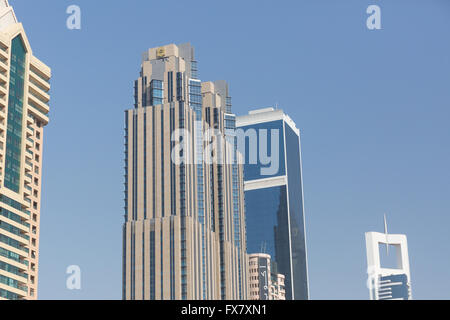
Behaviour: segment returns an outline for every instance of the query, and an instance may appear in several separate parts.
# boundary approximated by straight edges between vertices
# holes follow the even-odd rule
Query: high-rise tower
[[[248,114],[237,118],[238,135],[240,139],[239,148],[244,159],[246,221],[248,254],[263,252],[269,254],[277,268],[277,272],[285,276],[286,300],[305,300],[309,298],[306,242],[300,138],[300,133],[295,124],[283,111],[271,108],[252,111]]]
[[[406,235],[398,234],[388,234],[386,219],[385,217],[385,233],[371,232],[365,233],[366,243],[366,247],[368,270],[369,279],[368,284],[371,300],[412,300],[411,279],[407,239]],[[384,264],[389,261],[389,254],[396,260],[391,264]],[[381,254],[386,247],[386,257],[382,258]]]
[[[13,10],[6,0],[0,0],[0,7],[0,299],[20,300],[37,298],[39,250],[39,230],[41,201],[43,134],[43,128],[48,124],[50,79],[52,70],[34,56],[22,25],[17,20]]]
[[[250,289],[250,300],[285,300],[285,286],[284,282],[285,276],[277,273],[276,264],[272,264],[270,255],[262,253],[257,253],[249,255],[249,267]]]
[[[173,300],[188,299],[247,299],[247,264],[243,194],[243,179],[242,166],[224,159],[228,157],[237,157],[234,144],[222,143],[225,139],[236,139],[233,135],[227,136],[226,131],[235,127],[235,116],[231,112],[231,100],[226,82],[201,82],[198,78],[194,50],[189,44],[171,45],[150,49],[143,54],[140,76],[134,85],[135,107],[125,112],[126,137],[125,196],[125,221],[123,231],[123,299]]]

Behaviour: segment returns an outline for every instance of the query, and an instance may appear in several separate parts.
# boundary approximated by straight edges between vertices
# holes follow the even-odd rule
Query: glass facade
[[[0,242],[4,243],[5,244],[27,253],[29,252],[29,250],[23,246],[20,242],[14,239],[8,237],[2,234],[0,234]]]
[[[20,255],[17,254],[1,247],[0,248],[0,256],[2,256],[8,259],[10,259],[25,265],[28,265],[28,262],[25,260],[21,260]]]
[[[150,103],[152,106],[159,105],[163,103],[164,94],[163,85],[163,81],[159,80],[152,80],[150,85],[151,95],[151,99]]]
[[[224,118],[226,137],[227,140],[232,140],[233,149],[231,150],[233,159],[232,172],[232,191],[233,205],[234,237],[233,241],[239,252],[241,248],[241,243],[240,230],[241,226],[240,211],[240,204],[241,202],[239,180],[240,182],[239,171],[239,167],[237,159],[237,138],[235,133],[236,125],[236,120],[235,115],[229,114],[225,114]],[[242,257],[238,256],[239,286],[241,289],[243,280],[241,276],[241,258]],[[226,99],[227,103],[227,110],[231,111],[231,98],[229,97]],[[242,299],[242,292],[239,292],[239,298]]]
[[[196,150],[195,149],[197,162],[196,168],[197,174],[197,188],[196,192],[198,209],[197,214],[198,220],[201,225],[201,230],[202,246],[201,251],[202,261],[200,265],[202,265],[202,276],[203,298],[206,299],[206,258],[205,235],[205,223],[204,194],[204,175],[203,152],[203,142],[202,105],[201,82],[197,80],[189,79],[189,99],[190,107],[195,111],[196,119],[195,128]],[[191,67],[194,74],[194,65],[196,67],[196,63],[192,62]]]
[[[186,246],[186,168],[184,162],[180,166],[180,189],[179,187],[180,203],[181,226],[180,230],[181,242],[181,292],[182,300],[187,300],[187,285]],[[184,103],[180,100],[179,107],[179,128],[184,130],[185,126],[184,107]],[[179,82],[182,78],[180,73],[177,73],[177,98],[181,98],[182,90]]]
[[[245,164],[244,177],[245,181],[249,181],[278,176],[283,176],[286,174],[284,156],[284,144],[283,140],[284,130],[283,121],[279,120],[279,121],[268,122],[244,127],[241,127],[242,131],[238,130],[238,146],[242,154],[245,155]],[[265,174],[261,169],[272,167],[275,169],[273,173],[269,175]],[[273,160],[274,161],[269,164],[262,159],[261,154]],[[278,145],[273,143],[273,139],[278,140]],[[262,145],[267,150],[261,150]],[[243,148],[244,144],[244,137],[245,139],[245,148]]]
[[[0,202],[20,211],[28,215],[30,215],[30,212],[23,207],[20,203],[4,195],[0,194]]]
[[[28,291],[28,288],[25,286],[20,284],[19,281],[10,278],[2,275],[0,275],[0,283],[1,283],[10,287],[12,287],[20,290],[26,292]]]
[[[17,193],[19,192],[20,188],[21,155],[22,147],[22,132],[24,93],[24,82],[26,55],[26,50],[23,43],[22,37],[20,35],[12,40],[11,53],[10,81],[9,86],[8,112],[7,133],[5,167],[5,179],[4,183],[5,187]]]
[[[21,300],[19,296],[19,295],[16,294],[3,289],[0,289],[0,297],[5,299],[12,300]]]
[[[191,78],[193,79],[197,79],[199,78],[198,71],[198,65],[197,61],[191,61]]]
[[[265,253],[269,254],[276,265],[279,273],[285,275],[286,288],[291,287],[291,262],[289,230],[287,187],[285,186],[274,187],[245,191],[246,218],[247,230],[247,250],[249,254],[258,253]]]
[[[300,153],[300,143],[299,136],[287,125],[285,125],[286,154],[288,189],[290,225],[290,231],[292,251],[292,256],[293,284],[295,295],[304,300],[308,295],[306,248],[303,205],[303,192]]]
[[[308,299],[307,259],[304,220],[300,141],[299,135],[283,120],[278,120],[246,126],[241,128],[246,136],[245,151],[246,156],[244,170],[245,181],[254,183],[269,178],[286,176],[285,183],[270,186],[270,182],[262,188],[251,188],[245,192],[245,197],[248,253],[266,253],[271,255],[275,266],[280,274],[285,275],[286,291],[286,300],[304,300]],[[261,152],[260,148],[264,143],[268,144],[266,150],[262,150],[263,155],[267,151],[267,159],[278,162],[278,168],[273,175],[266,175],[262,174],[261,168],[268,167],[267,162],[260,159]],[[258,145],[256,149],[258,160],[257,164],[251,164],[249,151],[255,152],[255,146],[251,146],[251,139],[256,139]],[[257,138],[251,133],[250,129],[255,129]],[[279,135],[272,135],[273,130],[277,131]],[[279,147],[273,144],[279,140]],[[278,151],[278,157],[274,156]]]

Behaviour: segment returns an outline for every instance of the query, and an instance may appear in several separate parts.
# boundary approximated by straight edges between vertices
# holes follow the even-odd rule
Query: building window
[[[10,78],[8,105],[6,145],[5,170],[4,184],[6,188],[18,193],[20,189],[21,163],[22,137],[22,132],[24,84],[25,65],[26,55],[26,50],[23,43],[22,37],[19,35],[12,40]]]
[[[153,106],[163,104],[164,92],[163,85],[163,81],[159,80],[152,80],[150,86],[151,93],[150,104]]]

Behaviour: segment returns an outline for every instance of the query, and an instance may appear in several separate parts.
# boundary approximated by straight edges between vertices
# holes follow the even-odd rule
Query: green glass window
[[[22,137],[23,108],[24,92],[24,78],[25,72],[26,50],[23,43],[22,37],[20,35],[12,40],[11,53],[11,61],[10,76],[8,110],[7,133],[5,167],[5,179],[4,184],[6,188],[18,193],[20,189],[21,161]]]

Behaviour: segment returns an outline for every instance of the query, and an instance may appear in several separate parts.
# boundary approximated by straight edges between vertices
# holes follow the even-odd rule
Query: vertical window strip
[[[161,107],[161,199],[162,217],[165,217],[165,182],[164,184],[165,176],[165,159],[164,155],[165,151],[164,144],[164,109],[165,108]]]
[[[144,124],[143,128],[144,134],[144,153],[143,151],[144,157],[144,196],[144,219],[147,219],[147,114],[146,112],[143,114],[144,118]]]
[[[181,162],[180,167],[180,204],[181,226],[181,231],[180,229],[181,237],[181,300],[187,300],[187,277],[186,254],[186,215],[185,211],[186,185],[186,173],[185,164]],[[179,106],[179,125],[180,129],[185,129],[185,116],[184,103],[180,101]],[[185,140],[181,143],[185,144]],[[185,139],[187,138],[185,137],[182,138]]]
[[[154,231],[150,231],[150,300],[155,300],[155,231],[153,230]]]
[[[128,111],[126,112],[125,113],[125,169],[124,167],[125,175],[125,180],[124,187],[125,185],[124,198],[124,211],[125,222],[129,221],[128,220],[128,192],[129,184],[128,186],[129,168],[129,146],[128,142],[129,134],[129,125],[128,123],[129,119],[129,115]]]
[[[135,300],[135,253],[135,227],[134,222],[132,222],[131,229],[132,236],[131,241],[131,300]]]
[[[169,103],[173,101],[173,72],[171,71],[169,72],[168,73],[168,101]]]
[[[177,192],[176,179],[175,175],[176,171],[175,163],[172,160],[171,163],[171,213],[176,216],[176,196]],[[171,135],[174,131],[175,125],[175,111],[174,106],[171,106],[170,111],[170,131]],[[174,142],[171,138],[170,143],[171,145],[170,150],[174,150],[175,144],[175,140]]]
[[[153,207],[152,218],[156,218],[156,196],[155,198],[156,192],[155,193],[156,188],[156,157],[155,152],[156,150],[155,145],[156,141],[155,132],[155,108],[151,108],[152,110],[152,172],[152,187],[153,199],[152,203]]]
[[[177,101],[182,101],[183,99],[183,94],[182,96],[183,90],[183,79],[182,74],[181,72],[177,72]]]
[[[137,169],[138,165],[137,156],[138,152],[137,151],[137,128],[138,126],[137,115],[135,111],[133,114],[133,200],[133,220],[137,220]]]
[[[215,187],[214,178],[214,166],[211,165],[210,168],[210,210],[211,228],[214,233],[215,231],[215,194],[214,185]]]
[[[224,220],[224,213],[223,208],[224,204],[223,199],[223,166],[219,164],[217,165],[218,185],[218,198],[219,220],[219,227],[220,261],[220,273],[221,299],[224,300],[226,299],[226,295],[225,268],[225,254],[224,243],[225,239]]]
[[[159,105],[163,104],[164,95],[163,82],[160,80],[152,80],[150,84],[150,103],[152,106]]]
[[[174,223],[173,218],[171,218],[170,225],[170,275],[171,295],[171,300],[175,300],[175,267],[174,250],[175,252],[174,243]]]
[[[201,256],[200,254],[202,269],[202,295],[203,299],[206,299],[206,270],[205,233],[205,223],[204,200],[204,178],[203,155],[203,128],[196,125],[195,128],[196,150],[195,150],[197,159],[199,159],[201,163],[196,165],[197,171],[197,207],[198,205],[197,218],[201,225]],[[191,108],[195,111],[195,119],[199,124],[203,120],[202,115],[202,106],[201,83],[202,82],[190,80],[189,85],[189,100]],[[196,63],[192,63],[191,66],[195,66],[196,69]]]
[[[10,78],[8,100],[6,143],[4,182],[4,186],[8,189],[16,193],[20,192],[21,172],[22,136],[23,109],[24,101],[25,79],[24,81],[25,74],[26,50],[24,46],[22,37],[19,35],[12,40],[11,49],[11,59]]]
[[[160,290],[161,300],[164,300],[164,295],[163,297],[164,289],[164,270],[163,247],[163,224],[161,224],[160,237],[160,283],[161,287]]]
[[[145,257],[145,227],[143,227],[142,238],[142,299],[145,300],[145,262],[146,262]]]
[[[126,251],[127,242],[126,229],[127,231],[126,224],[124,224],[123,229],[123,241],[122,266],[122,299],[125,300],[126,298],[126,275],[127,267],[126,269],[127,261],[127,249]]]
[[[138,108],[138,85],[139,83],[137,79],[134,83],[134,102],[135,100],[134,107],[137,108]]]

